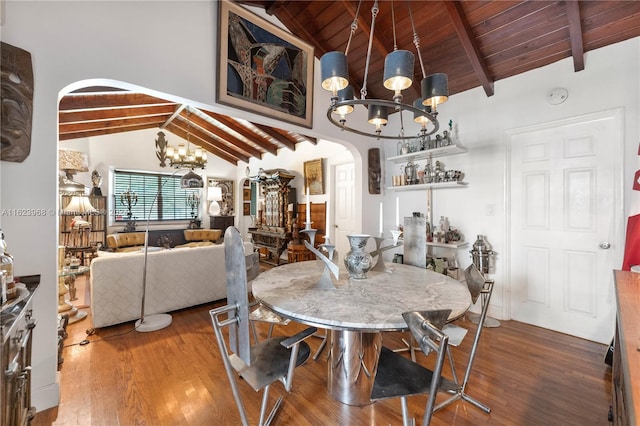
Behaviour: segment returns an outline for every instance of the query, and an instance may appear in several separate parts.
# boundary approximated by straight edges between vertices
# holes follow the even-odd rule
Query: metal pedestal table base
[[[484,327],[492,328],[496,328],[501,326],[501,324],[499,320],[493,318],[487,317],[485,320]],[[478,324],[480,319],[480,314],[474,313],[467,313],[466,318],[471,322],[475,324]]]
[[[331,339],[328,366],[328,390],[334,399],[345,404],[359,406],[372,404],[370,398],[382,344],[382,334],[354,331],[332,330],[330,334]]]

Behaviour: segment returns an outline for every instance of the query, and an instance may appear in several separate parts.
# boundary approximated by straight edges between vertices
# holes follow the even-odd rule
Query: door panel
[[[613,147],[621,147],[620,119],[617,114],[607,113],[515,133],[510,136],[511,202],[511,253],[510,257],[511,315],[513,319],[603,343],[610,342],[613,330],[612,270],[616,267],[615,261],[619,256],[615,244],[607,251],[598,246],[601,241],[614,241],[622,233],[619,228],[623,221],[611,219],[622,217],[622,203],[615,202],[616,186],[620,184],[621,175],[615,170],[620,167],[622,150]]]
[[[349,246],[347,236],[355,231],[355,202],[354,198],[355,188],[355,167],[354,163],[335,165],[335,200],[334,205],[335,229],[335,239],[334,243],[341,263],[343,256],[350,250]]]

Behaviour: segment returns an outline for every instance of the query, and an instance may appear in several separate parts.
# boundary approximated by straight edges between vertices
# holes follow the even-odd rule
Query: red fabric
[[[635,174],[634,178],[633,189],[636,190],[640,191],[640,170],[638,170]]]
[[[625,250],[622,270],[629,271],[631,266],[636,265],[640,265],[640,213],[639,215],[631,216],[628,219]]]

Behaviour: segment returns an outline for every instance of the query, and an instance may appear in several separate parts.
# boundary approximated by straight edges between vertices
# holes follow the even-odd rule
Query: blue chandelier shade
[[[397,93],[410,87],[412,83],[415,59],[413,54],[409,51],[405,50],[395,50],[386,56],[384,66],[384,74],[383,79],[384,87]]]
[[[436,73],[428,76],[421,81],[421,92],[423,100],[423,105],[431,107],[434,112],[436,107],[447,100],[449,95],[448,86],[448,78],[446,73]]]
[[[331,92],[335,95],[338,91],[347,87],[349,83],[348,80],[348,72],[347,57],[343,52],[333,51],[324,54],[320,59],[321,75],[321,84],[324,89]]]

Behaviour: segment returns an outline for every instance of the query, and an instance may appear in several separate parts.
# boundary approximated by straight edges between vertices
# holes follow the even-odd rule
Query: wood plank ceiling
[[[394,48],[393,14],[398,48],[416,52],[413,42],[412,17],[419,43],[425,74],[441,72],[448,74],[450,95],[481,86],[488,97],[495,93],[494,82],[568,58],[573,58],[574,71],[579,72],[589,65],[584,59],[586,52],[635,37],[640,36],[640,1],[478,1],[380,1],[373,39],[371,61],[367,78],[367,98],[391,99],[391,95],[382,85],[384,57]],[[89,88],[65,96],[60,103],[60,140],[158,127],[186,139],[188,126],[191,142],[234,164],[284,148],[295,149],[295,145],[306,139],[315,144],[315,139],[287,131],[285,123],[280,130],[205,111],[185,108],[180,104],[142,94],[103,88]],[[245,1],[239,3],[260,7],[277,18],[294,34],[314,46],[316,58],[329,51],[344,51],[349,35],[349,29],[355,17],[358,27],[352,39],[348,54],[351,83],[358,94],[364,77],[365,61],[371,25],[371,8],[374,1],[337,1]],[[416,58],[414,85],[403,93],[408,104],[420,96],[420,82],[423,77],[420,61]]]

